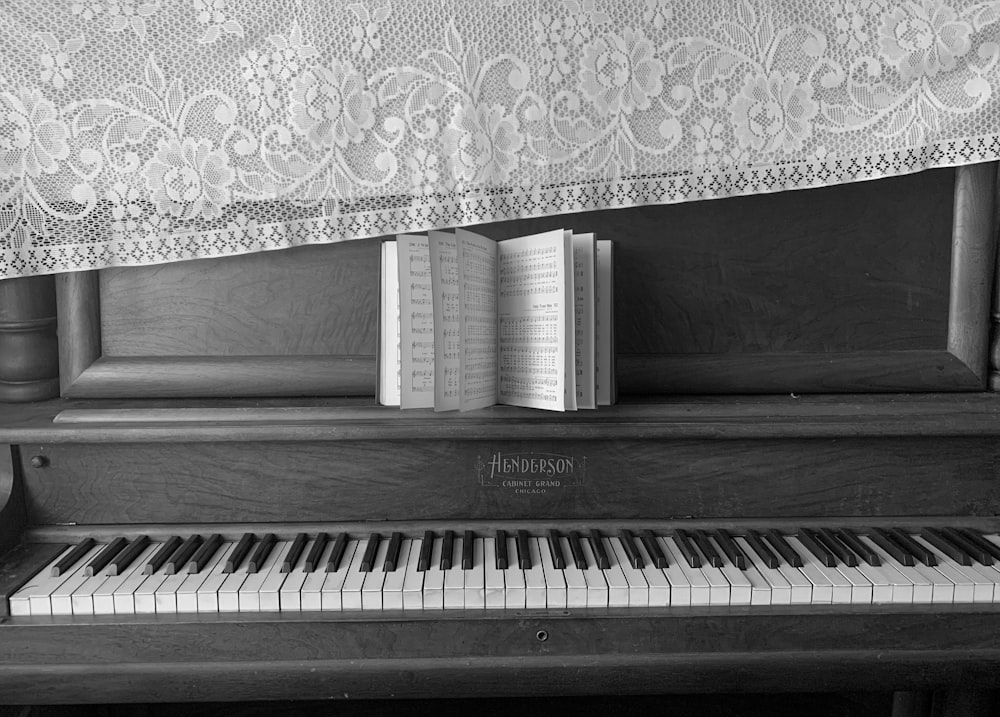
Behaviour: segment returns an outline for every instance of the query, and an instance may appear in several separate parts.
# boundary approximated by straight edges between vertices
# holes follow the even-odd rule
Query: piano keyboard
[[[575,608],[833,604],[1000,603],[1000,537],[961,528],[928,528],[915,533],[877,528],[863,533],[845,529],[803,529],[794,532],[705,530],[548,532],[540,536],[523,530],[476,533],[469,531],[426,532],[421,536],[300,533],[291,541],[245,533],[238,542],[196,535],[156,542],[144,536],[98,544],[89,539],[65,550],[9,598],[11,616],[331,611]]]

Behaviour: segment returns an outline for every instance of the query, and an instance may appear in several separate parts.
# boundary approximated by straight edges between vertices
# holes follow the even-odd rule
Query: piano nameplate
[[[582,486],[585,482],[587,457],[545,452],[507,452],[498,450],[485,457],[481,455],[477,456],[475,468],[479,484],[485,487],[495,487],[511,492],[516,495],[533,495],[544,494],[562,489]]]

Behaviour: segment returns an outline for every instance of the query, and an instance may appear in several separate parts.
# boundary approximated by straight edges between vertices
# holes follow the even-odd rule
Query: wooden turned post
[[[42,400],[59,396],[59,367],[56,316],[55,282],[53,275],[0,280],[0,402],[24,402]]]

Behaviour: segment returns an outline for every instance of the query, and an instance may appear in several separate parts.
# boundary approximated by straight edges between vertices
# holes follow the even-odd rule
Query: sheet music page
[[[576,319],[575,302],[575,274],[572,241],[573,233],[569,230],[564,230],[564,238],[566,249],[564,260],[564,274],[566,278],[564,289],[564,325],[565,335],[564,344],[565,348],[564,357],[564,410],[577,410],[575,350]]]
[[[460,332],[461,345],[460,360],[460,410],[464,411],[494,405],[497,400],[497,244],[488,238],[460,228],[456,232],[459,280]]]
[[[400,316],[401,354],[401,389],[400,402],[401,408],[433,408],[434,401],[434,318],[429,240],[425,235],[397,235],[399,288],[401,309]]]
[[[379,330],[379,383],[378,388],[379,402],[388,406],[400,405],[401,362],[400,313],[400,301],[399,286],[397,282],[397,248],[395,243],[386,241],[381,244],[381,308]]]
[[[440,231],[430,231],[429,236],[434,324],[434,411],[454,410],[460,408],[460,305],[456,239],[453,234]]]
[[[575,304],[575,359],[577,407],[581,409],[596,409],[595,360],[595,270],[596,250],[595,235],[591,233],[573,235],[574,284]]]
[[[499,402],[512,405],[562,411],[565,405],[566,351],[566,261],[571,252],[571,238],[560,229],[535,235],[506,240],[498,243],[498,297],[499,345],[498,385]]]
[[[595,369],[597,405],[610,405],[614,402],[615,389],[613,301],[613,245],[611,240],[598,240],[596,244],[595,301],[595,340],[596,346],[595,357]]]

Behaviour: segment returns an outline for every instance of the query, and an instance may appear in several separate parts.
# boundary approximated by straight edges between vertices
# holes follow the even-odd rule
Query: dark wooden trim
[[[792,396],[731,396],[679,397],[674,400],[624,403],[598,410],[558,413],[502,406],[465,413],[435,413],[428,409],[407,410],[373,405],[369,399],[331,399],[306,401],[309,405],[295,405],[286,400],[198,401],[101,401],[63,400],[0,410],[0,441],[13,444],[261,441],[318,441],[421,439],[475,440],[630,439],[727,439],[966,436],[1000,436],[1000,396],[990,392],[948,394]]]
[[[956,174],[953,225],[952,275],[949,314],[948,351],[966,365],[977,380],[976,391],[986,387],[989,333],[988,329],[997,240],[994,225],[996,198],[996,166],[992,164],[980,164],[957,168]]]
[[[244,357],[101,357],[88,366],[65,393],[76,398],[123,398],[141,396],[176,397],[279,396],[339,395],[371,394],[371,378],[374,374],[375,356],[254,356]]]
[[[28,402],[48,399],[58,395],[59,391],[55,293],[53,276],[37,276],[0,280],[0,402]]]
[[[60,319],[60,374],[62,395],[67,395],[76,381],[101,355],[100,297],[97,271],[62,274],[57,277],[56,288],[58,312]]]
[[[619,355],[617,360],[619,388],[624,394],[639,393],[643,387],[654,385],[667,392],[706,393],[784,393],[790,385],[800,386],[800,392],[825,393],[932,391],[981,391],[984,387],[985,354],[977,367],[949,350],[859,352],[834,355],[826,353],[785,353],[741,354],[736,367],[734,354],[703,354]],[[970,358],[975,349],[971,341],[962,349]],[[967,335],[967,330],[953,329],[956,334]]]
[[[19,472],[19,447],[11,445],[0,444],[0,555],[11,549],[19,540],[25,524],[25,509],[21,482]]]
[[[375,356],[307,356],[185,357],[124,357],[104,356],[101,341],[100,295],[98,271],[59,275],[57,286],[59,312],[64,326],[60,351],[62,395],[81,398],[184,397],[350,395],[374,395]]]

